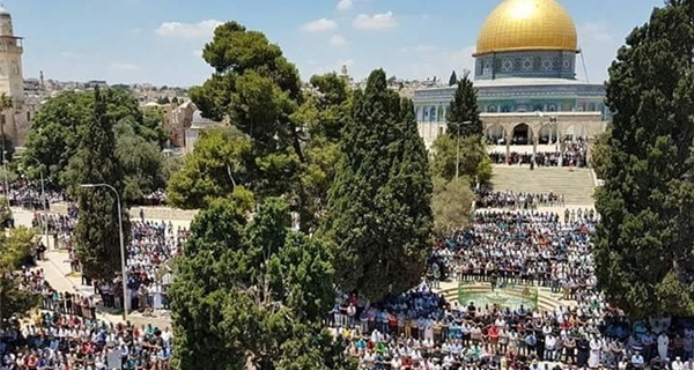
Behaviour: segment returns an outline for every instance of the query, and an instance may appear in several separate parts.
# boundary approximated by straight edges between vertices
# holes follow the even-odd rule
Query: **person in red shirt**
[[[492,351],[495,353],[497,352],[499,339],[499,328],[495,325],[491,325],[488,329],[487,334]]]

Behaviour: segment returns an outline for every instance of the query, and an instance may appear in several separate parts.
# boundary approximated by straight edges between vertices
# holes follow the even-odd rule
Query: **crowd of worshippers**
[[[676,370],[694,369],[694,330],[687,329],[692,324],[665,320],[631,321],[619,310],[606,303],[604,297],[596,288],[591,239],[599,218],[596,214],[584,211],[571,222],[563,222],[560,214],[529,211],[501,212],[482,212],[476,215],[472,226],[452,239],[435,245],[433,251],[437,258],[443,259],[455,279],[489,281],[491,288],[500,289],[506,284],[518,284],[526,289],[538,289],[543,285],[564,293],[562,298],[574,300],[575,304],[557,307],[552,311],[543,311],[533,308],[531,304],[508,307],[470,302],[450,303],[431,290],[426,278],[421,285],[407,293],[373,304],[356,293],[346,294],[338,299],[327,320],[335,335],[346,343],[345,354],[354,357],[366,369],[548,369],[554,366],[578,368],[642,369],[646,366]]]
[[[15,320],[5,326],[0,342],[1,369],[105,370],[110,369],[147,369],[166,370],[171,353],[172,332],[167,328],[160,330],[152,326],[135,327],[128,324],[113,325],[96,319],[96,302],[94,297],[84,297],[74,293],[54,291],[44,278],[43,271],[39,269],[32,270],[24,269],[25,280],[41,298],[40,309],[30,316],[30,321],[25,323]]]
[[[506,153],[496,152],[489,153],[492,163],[499,164],[520,165],[531,164],[534,156],[534,164],[538,166],[565,167],[578,167],[582,168],[588,165],[586,153],[585,151],[580,152],[569,151],[565,152],[537,152],[533,155],[532,153],[525,153],[511,152],[507,158]]]
[[[588,167],[587,154],[587,143],[580,139],[575,141],[565,141],[560,144],[561,148],[557,151],[542,151],[534,153],[528,153],[510,152],[507,157],[506,152],[494,152],[490,153],[490,159],[494,164],[524,165],[533,163],[538,166],[567,167]]]
[[[64,191],[59,190],[50,184],[44,184],[44,188],[39,181],[32,181],[21,178],[11,183],[6,189],[4,184],[1,186],[3,195],[7,197],[9,202],[12,207],[19,207],[32,210],[39,210],[50,209],[51,202],[53,203],[67,200],[67,195]]]
[[[123,301],[122,281],[118,278],[113,281],[84,281],[89,285],[94,284],[106,307],[121,308],[124,303],[130,310],[145,312],[162,309],[168,309],[168,290],[173,280],[173,272],[171,268],[171,264],[174,257],[182,253],[184,244],[189,235],[189,231],[185,228],[179,227],[175,229],[172,223],[145,221],[147,222],[133,222],[131,229],[131,242],[127,247],[126,264],[128,281],[126,283],[127,298]]]
[[[506,191],[496,191],[486,188],[477,188],[473,190],[476,196],[476,201],[475,205],[477,209],[493,208],[528,209],[533,209],[539,206],[555,206],[564,204],[563,195],[551,192],[539,193],[533,193]]]

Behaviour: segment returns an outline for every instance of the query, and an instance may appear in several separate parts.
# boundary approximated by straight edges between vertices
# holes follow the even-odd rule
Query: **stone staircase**
[[[494,165],[492,180],[494,190],[499,191],[511,190],[509,191],[534,193],[551,192],[564,195],[565,204],[571,206],[590,206],[594,204],[593,195],[595,184],[590,168],[576,168],[572,171],[567,167],[536,167],[531,171],[527,165],[523,166],[515,165]]]

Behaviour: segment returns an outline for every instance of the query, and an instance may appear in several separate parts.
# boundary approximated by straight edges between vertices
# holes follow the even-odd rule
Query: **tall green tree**
[[[125,175],[124,201],[130,204],[143,200],[144,196],[148,195],[158,190],[166,188],[166,180],[164,172],[164,166],[165,158],[159,146],[154,142],[148,141],[141,136],[136,134],[132,127],[124,122],[119,122],[116,128],[116,156],[120,162]]]
[[[342,130],[350,116],[351,106],[351,94],[346,81],[335,73],[311,76],[310,85],[314,89],[304,100],[303,104],[292,117],[295,122],[300,123],[305,127],[306,139],[303,145],[306,160],[301,167],[300,180],[299,184],[304,198],[304,207],[299,209],[302,224],[307,230],[315,225],[315,216],[324,213],[327,206],[328,192],[334,180],[336,164],[340,156],[339,145]]]
[[[392,292],[396,294],[410,288],[418,282],[423,273],[433,224],[430,204],[432,189],[426,150],[417,130],[412,102],[406,99],[401,101],[397,93],[387,88],[385,71],[378,69],[370,74],[365,91],[355,91],[352,118],[345,127],[340,144],[341,157],[337,165],[336,178],[330,190],[328,209],[323,230],[335,243],[335,266],[339,285],[346,290],[356,289],[371,299],[380,299]]]
[[[226,197],[237,186],[251,187],[256,177],[255,166],[255,158],[252,152],[251,143],[248,137],[233,127],[222,127],[203,131],[196,142],[194,151],[185,157],[183,167],[173,174],[168,184],[167,201],[172,206],[184,209],[192,209],[205,208],[213,199]]]
[[[450,76],[449,81],[449,86],[455,86],[458,82],[457,74],[456,74],[455,70],[453,70]]]
[[[448,135],[455,137],[459,135],[463,138],[474,135],[481,136],[484,134],[482,121],[479,116],[480,112],[477,100],[477,93],[467,70],[463,76],[457,83],[457,87],[453,98],[450,103],[450,108],[447,118],[447,131]]]
[[[603,219],[598,226],[595,259],[599,286],[605,293],[607,300],[636,318],[667,316],[689,316],[694,313],[694,288],[691,277],[694,273],[694,189],[692,147],[694,135],[694,71],[691,66],[694,55],[694,2],[687,0],[672,0],[652,12],[649,22],[631,32],[609,70],[606,104],[614,114],[604,186],[598,191],[596,208]]]
[[[22,226],[8,231],[3,229],[0,235],[0,328],[2,325],[3,320],[7,320],[14,316],[22,316],[37,305],[40,297],[32,291],[22,287],[22,282],[23,276],[20,274],[13,274],[12,272],[26,265],[31,258],[37,244],[36,233],[31,229]]]
[[[176,369],[194,368],[204,361],[210,369],[246,369],[252,367],[260,369],[355,369],[354,364],[341,355],[343,349],[322,325],[322,318],[334,302],[333,276],[330,251],[325,242],[290,230],[289,205],[279,198],[266,198],[251,222],[246,215],[256,205],[251,193],[240,187],[236,187],[231,197],[212,201],[209,207],[196,216],[191,228],[192,235],[186,245],[185,255],[178,260],[179,273],[171,289],[171,301],[174,320],[174,342],[176,349],[172,365]]]
[[[260,197],[286,194],[293,191],[293,184],[297,183],[297,167],[306,160],[302,148],[302,132],[291,117],[301,104],[302,97],[300,79],[296,67],[285,59],[279,46],[270,43],[262,32],[252,31],[235,22],[229,22],[217,27],[212,41],[205,45],[202,58],[216,71],[200,86],[191,89],[190,97],[205,117],[220,121],[226,118],[241,132],[248,136],[255,161],[250,169],[256,176],[249,184],[250,189]]]
[[[459,177],[467,179],[467,181],[474,184],[478,182],[483,184],[489,182],[492,176],[492,167],[487,148],[479,136],[471,136],[460,139],[446,135],[440,135],[434,141],[432,147],[433,154],[432,161],[432,170],[434,177],[440,177],[448,181],[453,180],[456,176],[456,169],[457,167]]]
[[[113,94],[112,90],[101,91],[97,88],[94,93],[93,113],[89,123],[81,131],[77,154],[70,160],[66,174],[70,184],[74,184],[70,191],[77,195],[80,216],[75,231],[76,254],[82,265],[84,275],[96,279],[112,279],[120,269],[120,257],[118,205],[116,195],[107,187],[82,188],[79,184],[107,184],[116,189],[122,200],[125,186],[125,175],[120,161],[116,154],[116,139],[114,131],[115,117],[108,114],[109,94]],[[122,215],[125,243],[128,243],[130,227],[127,209],[123,208]]]
[[[439,177],[433,180],[434,188],[432,199],[432,209],[434,220],[434,230],[436,235],[440,237],[450,237],[455,231],[460,230],[466,227],[470,224],[475,196],[468,181],[464,178],[454,179],[449,181]]]
[[[590,164],[598,179],[604,179],[607,171],[607,163],[609,160],[610,140],[612,133],[611,125],[608,125],[606,130],[598,135],[590,148]]]

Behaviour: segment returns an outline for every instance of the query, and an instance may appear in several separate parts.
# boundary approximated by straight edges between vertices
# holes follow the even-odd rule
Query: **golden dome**
[[[577,33],[573,20],[564,7],[554,0],[505,0],[494,9],[483,25],[477,41],[475,56],[495,52],[521,51],[532,50],[550,50],[577,51]]]

